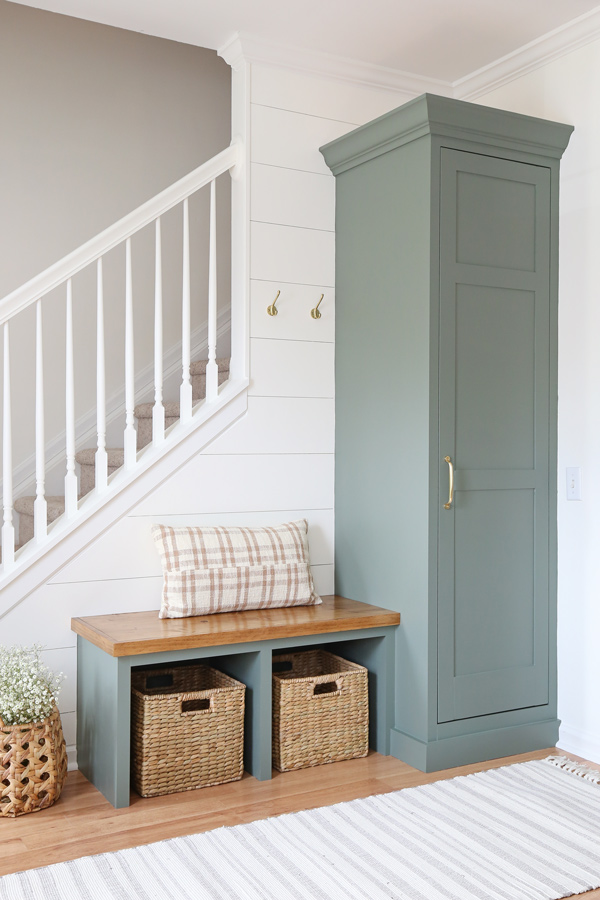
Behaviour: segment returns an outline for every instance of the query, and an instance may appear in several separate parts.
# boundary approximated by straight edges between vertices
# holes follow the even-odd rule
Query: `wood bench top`
[[[251,642],[271,639],[302,636],[398,625],[401,621],[399,613],[337,596],[324,596],[322,605],[241,611],[183,618],[159,619],[157,610],[77,618],[71,620],[71,629],[113,657],[133,656],[147,653]]]

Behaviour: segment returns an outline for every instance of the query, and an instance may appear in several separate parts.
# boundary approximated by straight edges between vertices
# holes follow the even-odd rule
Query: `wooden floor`
[[[547,756],[552,749],[439,772],[426,775],[393,758],[371,753],[367,758],[285,773],[275,773],[272,781],[260,782],[246,774],[241,781],[206,789],[145,800],[133,794],[130,808],[115,810],[79,772],[70,773],[62,796],[55,806],[47,810],[13,819],[0,818],[0,875],[76,858],[216,828],[386,792],[508,764]],[[600,889],[577,896],[592,900],[600,900]]]

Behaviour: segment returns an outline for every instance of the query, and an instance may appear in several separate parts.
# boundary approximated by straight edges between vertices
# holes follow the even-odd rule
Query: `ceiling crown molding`
[[[377,65],[271,41],[246,33],[237,33],[218,50],[218,54],[235,69],[245,62],[255,63],[291,69],[305,73],[373,88],[405,93],[414,96],[429,92],[465,100],[474,100],[589,43],[600,38],[600,6],[553,30],[494,62],[451,83]]]
[[[234,69],[247,62],[297,70],[309,75],[322,76],[367,87],[405,93],[415,96],[427,92],[431,92],[445,96],[452,96],[452,86],[449,82],[425,77],[373,64],[336,56],[318,51],[290,46],[241,32],[236,34],[216,52]]]
[[[599,38],[600,34],[600,6],[553,30],[494,62],[452,83],[453,95],[456,99],[473,100],[561,57]]]

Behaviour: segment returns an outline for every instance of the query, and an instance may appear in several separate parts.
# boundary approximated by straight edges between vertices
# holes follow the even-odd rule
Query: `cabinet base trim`
[[[539,722],[526,724],[425,742],[394,728],[391,729],[391,755],[424,772],[430,772],[542,749],[555,747],[558,740],[559,719],[554,718]]]

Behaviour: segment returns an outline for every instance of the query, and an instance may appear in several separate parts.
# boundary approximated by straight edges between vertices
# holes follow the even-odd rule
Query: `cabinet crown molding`
[[[319,148],[327,164],[335,175],[406,144],[427,136],[434,136],[467,141],[477,145],[480,152],[485,152],[485,147],[501,148],[533,156],[561,159],[574,127],[567,125],[429,93],[425,93],[400,107]]]

